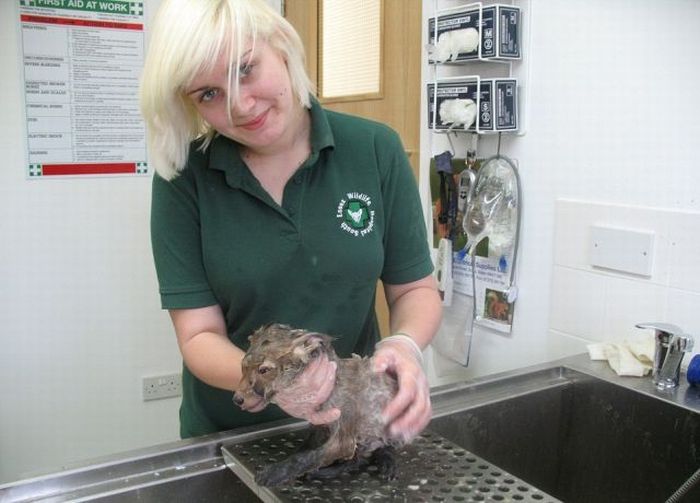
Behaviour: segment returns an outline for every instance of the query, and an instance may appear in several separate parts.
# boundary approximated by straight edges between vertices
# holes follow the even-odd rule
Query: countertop
[[[299,421],[287,420],[259,427],[248,427],[203,437],[175,442],[106,457],[73,469],[31,479],[0,485],[0,502],[34,501],[164,501],[177,502],[212,501],[245,503],[259,500],[227,467],[221,452],[222,445],[253,439],[264,429],[279,427],[302,427]],[[679,388],[669,391],[659,391],[653,384],[650,377],[638,378],[617,376],[606,362],[591,361],[586,353],[545,363],[438,387],[431,390],[435,418],[447,414],[467,398],[471,405],[497,401],[501,398],[495,384],[510,380],[509,396],[527,393],[529,388],[528,378],[538,371],[555,385],[563,367],[602,379],[700,414],[700,388],[689,386],[683,374]]]

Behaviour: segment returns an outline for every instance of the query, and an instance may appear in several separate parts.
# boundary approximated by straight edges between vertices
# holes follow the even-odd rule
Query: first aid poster
[[[145,129],[139,110],[138,89],[144,57],[144,16],[143,1],[108,0],[19,0],[20,44],[25,106],[27,153],[27,178],[113,175],[142,175],[148,173],[146,158]]]

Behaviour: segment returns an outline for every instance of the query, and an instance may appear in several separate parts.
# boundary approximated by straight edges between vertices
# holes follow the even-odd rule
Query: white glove
[[[323,354],[313,360],[301,374],[295,378],[291,386],[282,391],[278,391],[272,400],[290,416],[306,420],[313,424],[328,424],[340,418],[340,410],[336,408],[324,410],[319,410],[320,406],[328,400],[334,388],[337,363],[329,361],[327,355]]]
[[[386,372],[395,376],[398,381],[398,393],[386,407],[383,412],[384,420],[388,426],[390,435],[408,442],[417,436],[428,424],[432,415],[432,411],[428,381],[422,369],[422,352],[414,340],[405,334],[395,334],[382,340],[377,344],[374,357],[374,372]]]

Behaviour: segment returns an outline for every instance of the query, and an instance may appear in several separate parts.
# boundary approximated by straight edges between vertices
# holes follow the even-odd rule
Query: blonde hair
[[[310,94],[314,90],[305,70],[303,44],[292,26],[263,0],[164,0],[157,12],[143,71],[140,90],[141,110],[146,123],[149,161],[159,175],[168,180],[176,177],[186,164],[191,141],[203,137],[201,148],[205,149],[217,132],[203,120],[185,93],[185,89],[200,72],[210,70],[223,51],[228,51],[230,62],[229,81],[232,85],[228,100],[235,100],[238,94],[238,75],[241,64],[240,58],[246,42],[264,41],[280,54],[286,62],[292,87],[303,107],[310,108]]]

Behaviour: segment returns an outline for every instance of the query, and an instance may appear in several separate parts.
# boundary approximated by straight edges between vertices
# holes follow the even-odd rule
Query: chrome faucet
[[[661,322],[637,323],[636,328],[655,330],[655,350],[652,379],[657,388],[662,390],[675,388],[679,385],[680,367],[684,353],[692,351],[694,341],[692,336],[684,333],[682,329],[674,325]]]

